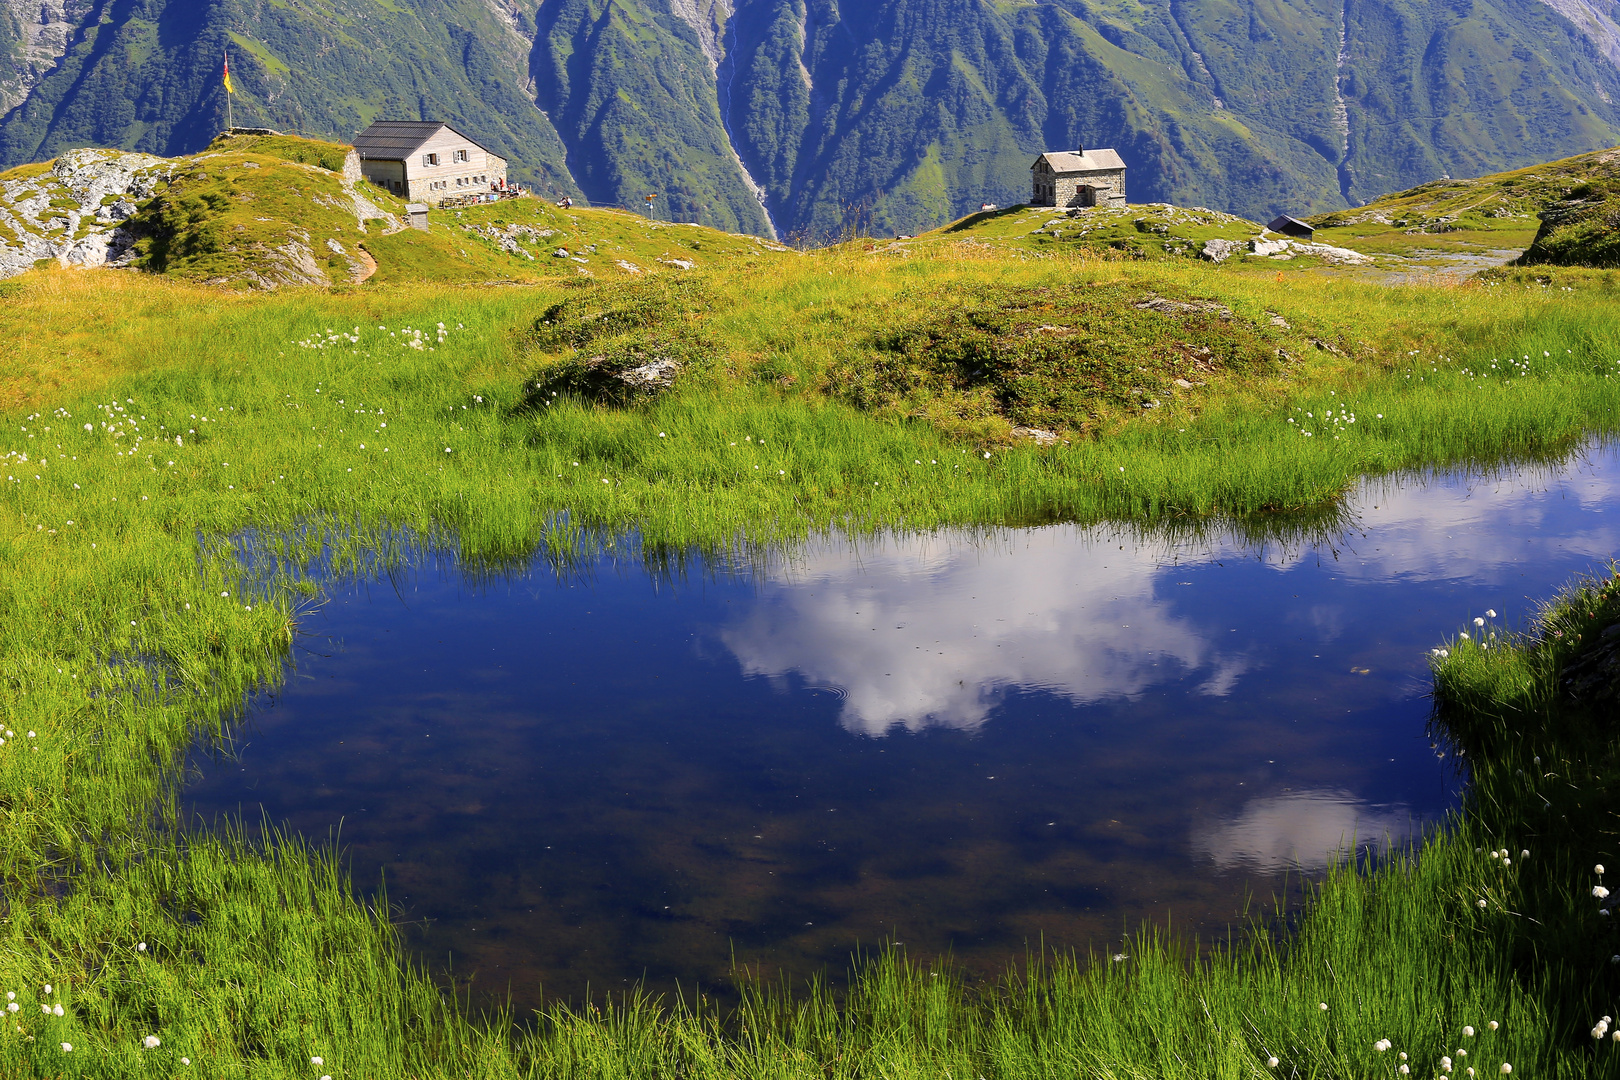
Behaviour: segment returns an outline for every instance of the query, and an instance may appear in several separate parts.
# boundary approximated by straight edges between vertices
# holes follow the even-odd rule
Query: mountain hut
[[[1125,183],[1125,164],[1114,149],[1086,149],[1081,147],[1074,151],[1050,151],[1041,155],[1032,166],[1032,192],[1031,205],[1059,207],[1122,207],[1126,204]]]
[[[448,197],[505,188],[507,162],[445,123],[433,121],[376,121],[354,139],[364,178],[410,201],[435,203]]]

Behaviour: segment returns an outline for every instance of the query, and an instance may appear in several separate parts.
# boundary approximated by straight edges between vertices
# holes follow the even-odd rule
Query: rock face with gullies
[[[47,170],[0,180],[0,277],[14,276],[33,268],[40,260],[53,259],[64,265],[98,266],[119,265],[128,259],[132,240],[124,226],[141,202],[153,196],[166,178],[172,162],[152,155],[105,150],[72,150],[55,159]]]

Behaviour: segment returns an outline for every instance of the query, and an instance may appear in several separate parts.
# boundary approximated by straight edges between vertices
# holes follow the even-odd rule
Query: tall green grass
[[[849,988],[749,986],[735,1011],[702,999],[602,1002],[513,1027],[508,1017],[474,1019],[401,955],[383,897],[362,903],[330,852],[294,838],[195,833],[175,812],[180,756],[198,735],[225,738],[248,695],[281,679],[300,612],[323,573],[362,573],[418,544],[452,548],[472,568],[577,558],[590,540],[632,531],[652,564],[696,548],[745,558],[812,533],[1111,518],[1190,529],[1229,519],[1259,536],[1320,513],[1364,473],[1557,457],[1615,422],[1619,356],[1608,300],[1467,290],[1382,290],[1322,278],[1286,281],[1093,263],[995,263],[942,256],[905,263],[831,252],[707,282],[715,301],[694,327],[718,357],[706,381],[639,410],[525,403],[544,356],[528,331],[567,290],[412,289],[236,297],[117,275],[42,275],[15,288],[0,322],[15,345],[0,452],[0,988],[20,1005],[0,1029],[0,1062],[9,1075],[412,1076],[1233,1076],[1274,1075],[1394,1077],[1400,1051],[1421,1076],[1493,1018],[1502,1029],[1465,1046],[1488,1068],[1509,1060],[1521,1075],[1607,1075],[1614,1067],[1575,1040],[1610,977],[1598,932],[1524,933],[1526,904],[1579,906],[1585,842],[1532,811],[1519,742],[1455,724],[1475,764],[1476,806],[1422,852],[1332,874],[1298,925],[1264,923],[1190,962],[1183,944],[1146,928],[1123,960],[1040,957],[988,992],[889,952],[862,964]],[[1274,372],[1225,381],[1146,416],[1116,417],[1101,436],[1050,449],[959,440],[928,420],[859,412],[817,390],[816,373],[859,359],[868,328],[907,305],[1011,275],[1037,288],[1080,288],[1089,277],[1225,299],[1368,344],[1359,352],[1316,350]],[[1509,872],[1473,849],[1523,843],[1534,853]],[[1534,358],[1509,380],[1484,369],[1510,355]],[[1512,673],[1465,706],[1509,699]],[[1572,737],[1548,735],[1542,757],[1569,752]]]

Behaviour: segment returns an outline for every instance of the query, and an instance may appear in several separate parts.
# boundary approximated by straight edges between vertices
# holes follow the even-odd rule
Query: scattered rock
[[[1285,329],[1291,328],[1289,323],[1278,313],[1268,312],[1270,324]]]
[[[563,259],[567,259],[572,257],[568,249],[560,247],[553,252],[553,257]]]
[[[1287,252],[1291,243],[1285,239],[1268,240],[1256,238],[1249,241],[1249,249],[1250,253],[1263,256],[1269,256]]]
[[[1200,253],[1200,257],[1217,264],[1221,263],[1240,251],[1242,246],[1238,241],[1222,239],[1211,239],[1206,241]]]
[[[677,258],[663,258],[659,260],[663,264],[674,266],[680,269],[687,270],[693,269],[697,265],[695,261]]]
[[[1232,313],[1228,307],[1209,301],[1180,301],[1154,296],[1138,302],[1135,306],[1140,309],[1150,310],[1163,314],[1215,313],[1224,318],[1230,318]]]
[[[1315,257],[1334,265],[1369,265],[1374,261],[1368,256],[1353,250],[1320,243],[1296,243],[1291,245],[1292,254]]]
[[[1060,438],[1057,433],[1046,429],[1024,426],[1015,426],[1010,433],[1016,439],[1027,439],[1040,446],[1046,446],[1053,445],[1059,442]]]

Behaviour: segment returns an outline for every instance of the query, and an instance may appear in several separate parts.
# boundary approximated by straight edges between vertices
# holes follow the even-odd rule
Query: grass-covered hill
[[[1584,187],[1620,177],[1620,152],[1619,148],[1592,152],[1542,164],[1466,179],[1441,179],[1377,198],[1358,208],[1319,215],[1311,219],[1319,239],[1371,252],[1405,253],[1430,248],[1523,249],[1529,247],[1540,227],[1542,213]]]
[[[0,173],[0,276],[18,274],[42,263],[130,268],[208,284],[253,288],[374,282],[533,282],[561,277],[630,276],[661,268],[698,266],[719,253],[745,253],[752,258],[776,256],[787,250],[760,240],[642,218],[622,211],[562,210],[544,199],[524,198],[456,210],[432,210],[427,232],[406,227],[402,199],[343,172],[349,146],[287,136],[222,136],[201,153],[173,159],[106,151],[75,151],[53,161]]]
[[[1564,198],[1541,213],[1541,224],[1530,246],[1517,262],[1522,266],[1557,265],[1607,269],[1620,266],[1620,168],[1599,177],[1595,177],[1567,192]]]

